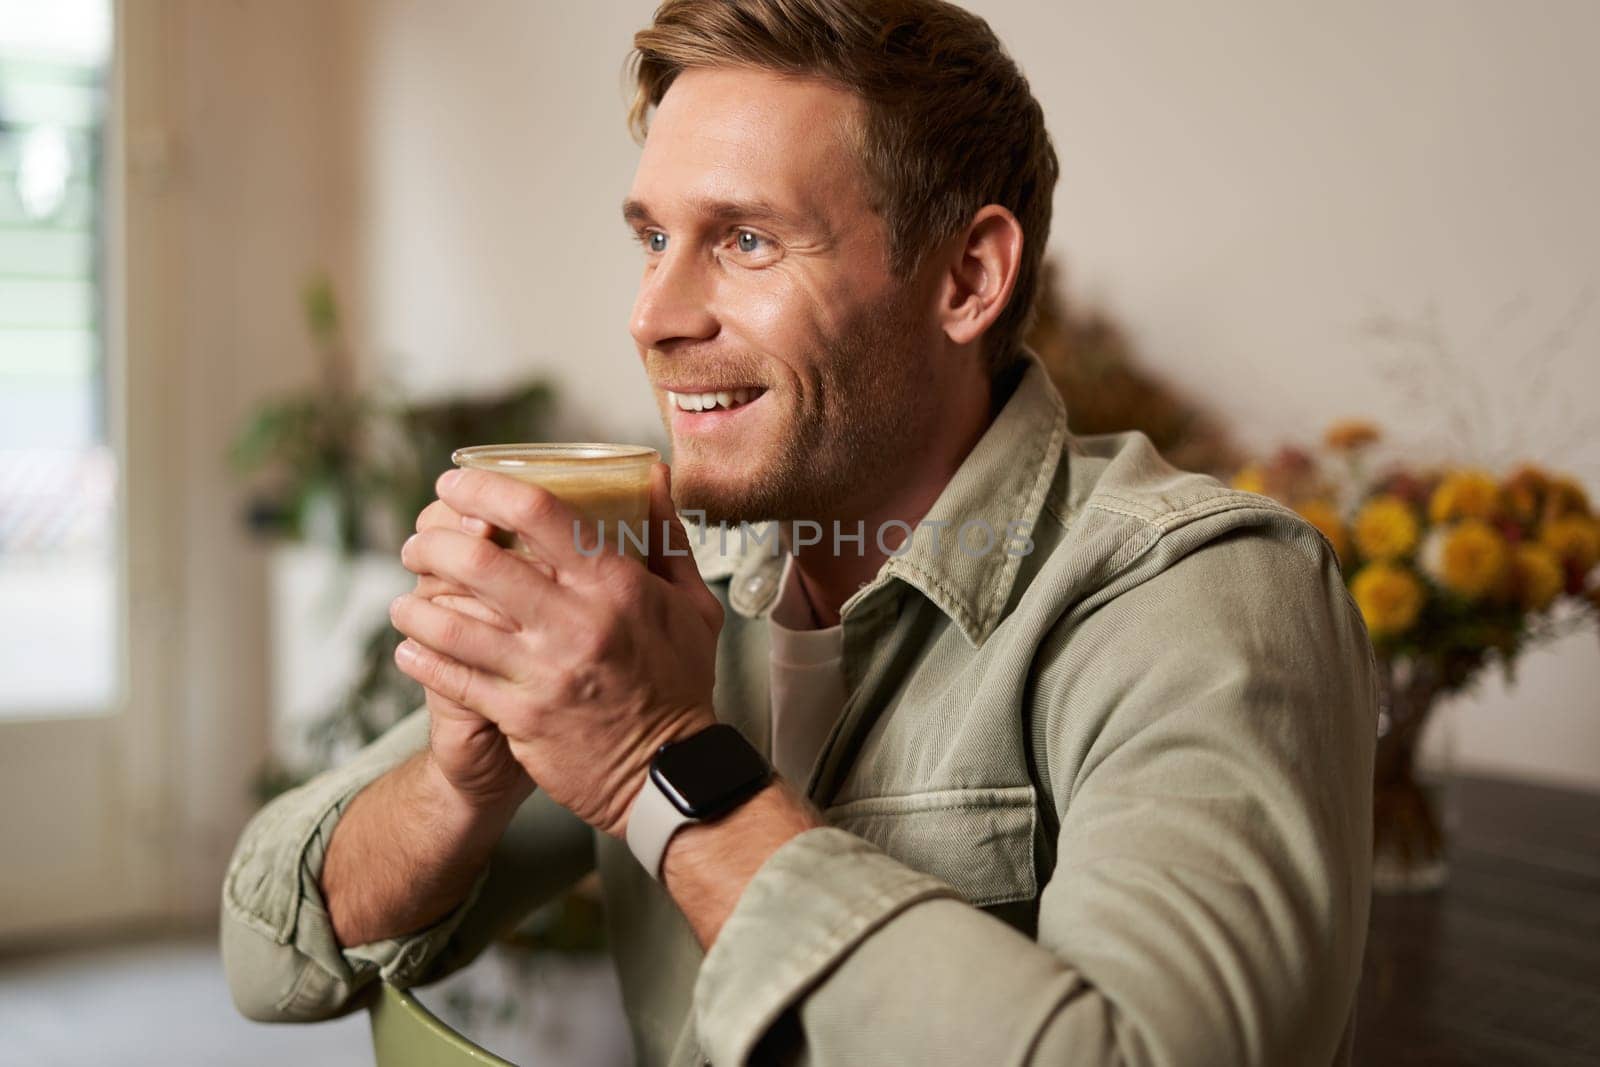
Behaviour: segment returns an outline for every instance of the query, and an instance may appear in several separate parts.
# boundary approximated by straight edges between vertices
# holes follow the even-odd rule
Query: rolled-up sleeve
[[[1023,1064],[1327,1065],[1348,1054],[1348,1025],[1364,947],[1370,858],[1370,780],[1376,685],[1370,645],[1331,556],[1311,540],[1253,534],[1221,538],[1107,603],[1041,648],[1034,736],[1055,773],[1048,787],[1058,829],[1054,871],[1041,895],[1035,939],[960,899],[956,891],[837,828],[814,830],[786,842],[756,873],[708,954],[695,989],[696,1028],[712,1062]]]
[[[221,945],[225,973],[238,1010],[258,1021],[310,1021],[342,1015],[360,1004],[357,994],[377,976],[402,987],[434,979],[464,964],[531,909],[556,895],[594,867],[592,830],[538,790],[523,804],[463,903],[433,925],[403,937],[343,948],[338,943],[319,887],[323,863],[335,826],[352,799],[364,788],[426,746],[428,714],[422,709],[401,722],[345,765],[273,800],[246,827],[231,859],[222,888]]]

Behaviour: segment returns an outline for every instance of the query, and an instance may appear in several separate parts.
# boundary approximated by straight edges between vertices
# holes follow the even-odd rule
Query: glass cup
[[[573,533],[577,547],[586,555],[622,553],[642,562],[647,548],[651,466],[660,459],[658,450],[642,446],[588,443],[527,443],[472,446],[454,451],[451,458],[458,467],[491,471],[541,486],[578,514],[579,522]],[[527,546],[497,532],[497,543],[531,556]]]

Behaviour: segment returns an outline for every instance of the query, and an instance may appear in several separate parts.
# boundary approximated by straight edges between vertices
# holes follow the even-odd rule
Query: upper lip
[[[665,391],[680,394],[701,394],[706,393],[729,392],[737,390],[764,391],[764,386],[745,383],[717,385],[667,385],[658,383],[657,387]]]

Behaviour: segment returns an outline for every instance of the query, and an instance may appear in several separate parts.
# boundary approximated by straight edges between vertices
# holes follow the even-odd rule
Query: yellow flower
[[[1549,478],[1540,468],[1530,465],[1522,465],[1507,478],[1502,487],[1502,500],[1508,513],[1519,522],[1526,524],[1536,521],[1548,486]]]
[[[1468,600],[1477,599],[1494,590],[1501,582],[1507,562],[1507,547],[1502,535],[1486,523],[1476,519],[1468,519],[1433,532],[1423,546],[1421,563],[1428,574],[1444,587]]]
[[[1386,494],[1374,497],[1363,506],[1355,519],[1353,534],[1356,546],[1366,558],[1380,560],[1394,560],[1406,555],[1416,546],[1420,525],[1410,504],[1397,496]]]
[[[1381,434],[1377,426],[1370,422],[1358,419],[1346,419],[1331,424],[1325,432],[1324,442],[1327,447],[1336,451],[1353,451],[1372,444],[1380,439]]]
[[[1421,584],[1409,569],[1384,562],[1375,562],[1363,567],[1351,580],[1351,593],[1364,618],[1370,635],[1375,639],[1402,633],[1414,625],[1422,607],[1424,594]]]
[[[1295,509],[1301,516],[1322,532],[1332,545],[1338,558],[1342,561],[1348,556],[1348,538],[1343,521],[1332,504],[1322,499],[1313,499],[1304,502]]]
[[[1585,492],[1575,480],[1564,477],[1555,477],[1548,482],[1545,503],[1545,518],[1551,519],[1569,516],[1591,517],[1590,505]]]
[[[1434,491],[1429,503],[1429,518],[1432,523],[1438,524],[1461,518],[1488,520],[1494,517],[1498,507],[1499,490],[1493,478],[1481,470],[1466,469],[1452,472],[1445,477]]]
[[[1600,559],[1600,521],[1579,515],[1570,515],[1546,522],[1540,531],[1539,542],[1554,553],[1562,563],[1575,568],[1580,575],[1586,574]]]
[[[1519,601],[1525,610],[1540,611],[1547,607],[1563,589],[1565,580],[1561,562],[1558,556],[1542,544],[1522,543],[1515,546],[1511,559],[1511,570],[1513,585]]]
[[[1258,494],[1266,495],[1267,491],[1265,474],[1259,464],[1250,464],[1238,471],[1231,480],[1231,487],[1235,489]]]

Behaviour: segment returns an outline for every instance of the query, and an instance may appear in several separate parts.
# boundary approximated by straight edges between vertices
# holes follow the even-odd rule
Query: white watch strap
[[[680,812],[647,772],[645,781],[630,809],[626,834],[626,840],[631,851],[653,878],[660,880],[660,868],[668,843],[675,832],[685,824],[699,821]]]

